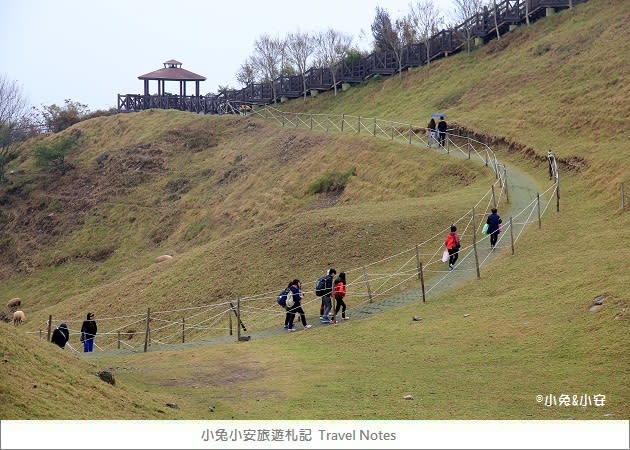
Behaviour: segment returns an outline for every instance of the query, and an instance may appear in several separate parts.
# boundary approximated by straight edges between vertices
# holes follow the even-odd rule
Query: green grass
[[[154,111],[93,119],[74,126],[82,133],[66,160],[79,168],[62,180],[50,179],[35,169],[31,157],[18,161],[27,174],[10,182],[25,196],[11,206],[13,214],[29,203],[41,225],[51,211],[70,208],[61,195],[85,185],[77,174],[89,171],[98,190],[88,192],[83,220],[57,213],[66,231],[47,240],[17,240],[19,261],[2,259],[1,298],[23,297],[28,321],[19,331],[1,325],[3,353],[12,355],[3,366],[2,418],[76,418],[84,390],[99,389],[93,403],[98,418],[275,419],[628,419],[628,314],[630,276],[622,269],[629,256],[627,212],[619,211],[619,185],[628,185],[627,140],[621,130],[627,128],[629,88],[622,82],[627,65],[623,29],[630,14],[628,2],[594,0],[511,33],[469,55],[458,55],[396,77],[370,82],[334,96],[330,93],[281,105],[291,111],[348,114],[383,118],[424,126],[431,112],[445,110],[449,121],[506,143],[495,147],[500,159],[530,174],[541,187],[547,185],[544,156],[550,147],[561,159],[561,212],[549,208],[539,231],[535,223],[518,239],[515,256],[505,251],[475,279],[406,306],[328,328],[220,345],[193,345],[141,354],[95,354],[87,360],[62,353],[22,331],[37,331],[49,315],[81,321],[87,308],[96,312],[97,318],[210,303],[250,293],[278,292],[291,277],[314,280],[325,267],[355,268],[396,253],[441,230],[485,193],[494,179],[479,165],[423,152],[419,148],[363,137],[284,129],[259,119],[199,116],[172,111]],[[537,394],[606,394],[605,408],[546,408],[535,401]],[[336,201],[307,192],[310,184],[336,169],[342,172],[357,168]],[[51,382],[43,392],[24,388],[21,378],[38,385],[59,373],[73,382],[70,388]],[[113,388],[93,377],[94,368],[114,370],[118,384]],[[116,172],[99,169],[95,159],[106,152]],[[601,311],[587,311],[594,296],[607,296]],[[165,253],[175,254],[174,261],[156,266],[152,258]],[[357,287],[348,297],[350,308],[363,301]],[[165,402],[179,403],[181,410],[162,412]],[[318,303],[307,306],[307,317],[316,319]],[[295,259],[285,259],[289,246],[299,250]],[[384,263],[382,271],[393,272],[399,262]],[[157,165],[136,170],[147,159]],[[110,191],[112,177],[121,187]],[[268,326],[281,323],[280,313]],[[298,388],[286,389],[289,378]]]

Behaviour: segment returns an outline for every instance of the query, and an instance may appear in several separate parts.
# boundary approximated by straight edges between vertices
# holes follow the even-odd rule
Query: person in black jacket
[[[325,285],[324,294],[322,297],[322,306],[320,309],[321,315],[320,320],[322,324],[330,324],[331,322],[329,315],[332,309],[332,295],[334,275],[336,275],[336,271],[334,268],[330,268],[327,272],[325,279]]]
[[[444,116],[441,116],[437,126],[439,143],[441,147],[444,147],[445,143],[447,124],[445,120]]]
[[[497,209],[492,207],[491,212],[493,213],[489,215],[487,219],[488,229],[487,231],[490,236],[490,241],[491,249],[494,249],[497,242],[498,236],[500,232],[500,224],[502,223],[502,219],[500,217],[497,213]]]
[[[61,323],[58,328],[53,331],[51,339],[51,342],[57,345],[63,349],[68,341],[69,339],[69,331],[66,323]]]
[[[83,322],[81,330],[81,341],[84,345],[84,352],[93,352],[94,339],[97,332],[97,325],[94,319],[94,313],[89,312],[85,321]]]
[[[301,301],[304,295],[301,289],[301,285],[300,280],[294,279],[289,285],[289,290],[290,290],[288,295],[292,295],[293,301],[294,302],[293,306],[288,309],[288,316],[289,322],[287,331],[292,332],[296,331],[293,324],[296,314],[299,314],[304,329],[308,329],[311,328],[311,325],[307,323],[304,311],[301,306]]]

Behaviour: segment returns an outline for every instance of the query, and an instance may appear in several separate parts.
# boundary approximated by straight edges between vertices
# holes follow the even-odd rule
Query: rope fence
[[[328,132],[363,134],[438,151],[457,154],[463,158],[476,161],[492,170],[496,179],[482,197],[455,221],[463,245],[459,252],[457,271],[449,271],[441,259],[444,248],[444,236],[448,233],[450,225],[422,241],[396,253],[346,270],[348,314],[369,315],[374,309],[391,302],[426,301],[426,295],[432,292],[456,272],[476,272],[477,279],[496,251],[508,249],[514,254],[516,244],[527,226],[537,223],[541,227],[541,219],[555,199],[559,211],[559,178],[558,165],[553,152],[548,151],[549,173],[552,184],[513,216],[505,219],[494,250],[490,249],[489,236],[481,233],[489,209],[510,203],[507,178],[507,167],[499,162],[494,152],[483,142],[447,130],[444,147],[431,140],[427,128],[381,119],[347,115],[289,113],[268,107],[248,113],[273,121],[285,128],[297,128]],[[250,333],[276,329],[284,319],[286,312],[276,304],[277,291],[241,296],[203,305],[156,311],[98,318],[98,330],[94,346],[99,351],[122,350],[134,352],[148,351],[152,346],[171,346],[184,343],[222,340],[226,342],[248,340]],[[315,321],[321,300],[314,292],[315,280],[303,284],[304,299],[302,305],[310,322]],[[82,320],[55,318],[55,322],[68,324],[71,342],[78,342]],[[40,339],[50,340],[50,328],[54,317],[50,316],[38,331]],[[81,352],[69,343],[70,351]],[[304,286],[313,286],[312,291]]]

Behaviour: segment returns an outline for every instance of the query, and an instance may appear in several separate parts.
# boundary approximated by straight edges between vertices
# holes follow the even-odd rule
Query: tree
[[[464,32],[467,45],[467,53],[470,53],[471,49],[470,44],[472,37],[472,20],[483,8],[483,0],[453,0],[455,6],[454,13],[455,18],[463,27]]]
[[[239,70],[236,75],[236,80],[242,84],[242,85],[247,86],[255,82],[258,76],[257,72],[256,67],[250,56],[241,66]]]
[[[254,46],[255,53],[251,60],[255,68],[263,76],[263,81],[270,82],[272,88],[273,102],[277,103],[277,94],[274,81],[279,75],[282,67],[283,59],[283,53],[284,43],[278,38],[273,38],[266,34],[255,41]]]
[[[23,94],[20,86],[14,81],[10,81],[5,75],[0,75],[0,182],[5,180],[5,168],[7,164],[17,156],[15,152],[18,144],[38,132],[37,128],[34,123],[33,115],[28,112],[26,99]]]
[[[376,14],[371,27],[372,34],[374,38],[374,51],[384,51],[388,49],[388,42],[391,41],[391,34],[394,32],[389,14],[387,10],[378,6],[376,8]]]
[[[443,17],[440,14],[433,0],[418,0],[415,4],[411,3],[410,19],[415,28],[417,37],[424,43],[426,52],[427,66],[428,68],[430,64],[430,39],[439,26],[443,25],[444,21]]]
[[[286,40],[287,51],[289,59],[297,68],[299,73],[302,77],[303,91],[304,101],[306,101],[307,92],[306,87],[305,73],[307,69],[309,60],[313,54],[315,49],[315,44],[312,36],[308,33],[295,32],[297,33],[289,33]]]
[[[54,133],[60,132],[84,119],[89,113],[87,105],[76,102],[66,98],[63,108],[55,104],[47,106],[43,104],[40,113],[44,122],[44,126],[50,131]]]
[[[318,60],[322,63],[321,65],[330,69],[332,74],[334,91],[335,96],[337,92],[336,69],[343,61],[350,51],[352,42],[352,37],[343,33],[337,31],[331,28],[326,31],[321,32],[317,35],[316,44],[316,51]]]

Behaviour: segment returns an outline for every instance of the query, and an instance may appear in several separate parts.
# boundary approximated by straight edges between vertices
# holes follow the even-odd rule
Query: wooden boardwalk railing
[[[403,52],[400,65],[393,51],[374,52],[365,57],[345,61],[335,68],[334,78],[331,68],[311,68],[302,75],[282,75],[272,82],[252,83],[241,89],[203,96],[118,94],[118,110],[122,112],[137,111],[154,108],[167,109],[178,109],[192,112],[217,114],[239,112],[242,105],[265,105],[318,92],[331,90],[337,85],[358,83],[374,75],[392,75],[404,70],[426,64],[427,60],[432,61],[466,49],[468,45],[473,45],[469,40],[489,41],[509,31],[511,27],[535,20],[559,9],[565,9],[588,0],[498,0],[496,6],[486,7],[481,11],[455,27],[439,31],[428,40],[428,53],[426,43],[416,43],[406,47]]]

